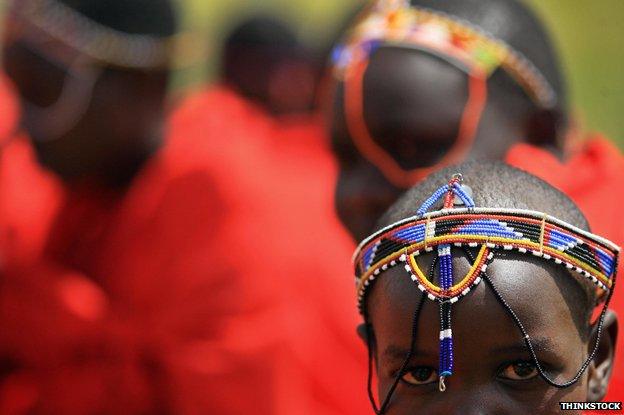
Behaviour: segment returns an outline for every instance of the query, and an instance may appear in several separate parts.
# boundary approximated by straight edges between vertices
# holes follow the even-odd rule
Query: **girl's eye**
[[[402,376],[401,380],[411,385],[423,385],[435,382],[437,382],[437,371],[431,367],[423,366],[419,366],[410,370],[404,375]]]
[[[528,380],[534,378],[539,375],[536,366],[532,362],[524,361],[519,361],[511,364],[503,368],[499,376],[504,379],[517,380]]]

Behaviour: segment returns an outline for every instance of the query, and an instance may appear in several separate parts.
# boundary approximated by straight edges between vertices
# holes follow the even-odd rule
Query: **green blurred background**
[[[524,0],[534,7],[550,28],[561,51],[561,57],[567,74],[573,109],[586,129],[603,132],[615,140],[624,148],[624,117],[620,116],[620,109],[624,107],[624,48],[620,45],[624,39],[624,0]],[[296,25],[301,36],[314,45],[323,45],[359,2],[355,0],[179,0],[184,27],[198,37],[192,44],[193,64],[179,71],[176,81],[176,89],[180,92],[212,78],[218,61],[220,42],[230,26],[249,15],[260,12],[274,14]]]
[[[561,53],[562,62],[567,76],[573,112],[585,130],[604,132],[624,149],[624,118],[620,114],[620,109],[624,107],[624,49],[621,44],[624,39],[624,0],[523,0],[530,4],[544,20],[552,33]],[[192,40],[181,54],[183,61],[175,79],[174,88],[178,95],[214,78],[220,54],[221,41],[231,26],[251,15],[262,13],[274,15],[294,24],[300,35],[313,46],[326,45],[337,29],[362,1],[358,0],[176,0],[179,5],[183,29],[192,35]],[[4,4],[4,0],[0,0],[0,13]]]

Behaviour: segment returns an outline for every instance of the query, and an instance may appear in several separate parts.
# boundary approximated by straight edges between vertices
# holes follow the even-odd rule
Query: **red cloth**
[[[19,117],[18,104],[11,85],[7,79],[0,72],[0,258],[25,260],[34,258],[41,253],[51,219],[59,203],[61,188],[56,179],[39,167],[35,155],[25,137],[17,133]]]
[[[335,168],[327,148],[319,145],[320,129],[315,121],[282,125],[226,90],[213,90],[190,99],[174,116],[167,144],[143,169],[127,189],[119,192],[88,187],[68,189],[52,225],[43,259],[11,269],[10,283],[18,287],[0,301],[6,316],[24,315],[21,326],[7,325],[0,333],[6,348],[24,363],[1,389],[0,403],[41,413],[87,413],[272,414],[369,414],[365,391],[365,348],[354,333],[358,320],[349,261],[351,243],[333,215],[332,196]],[[39,356],[34,345],[51,343],[48,352]],[[51,305],[37,308],[38,301]]]
[[[507,163],[527,171],[541,178],[568,195],[584,213],[589,222],[592,231],[611,240],[619,245],[624,247],[624,216],[621,209],[624,204],[624,158],[617,147],[601,136],[594,136],[584,142],[580,150],[563,162],[545,150],[525,144],[520,144],[511,149],[507,156]],[[624,395],[624,342],[619,341],[617,345],[614,371],[606,401],[620,401]],[[620,286],[615,289],[611,307],[620,317],[624,316],[624,289]],[[624,263],[620,260],[619,275],[623,275]]]
[[[0,71],[0,143],[4,143],[8,139],[14,134],[17,128],[19,119],[19,104],[17,100],[13,86],[4,74]]]
[[[77,275],[63,273],[63,278],[48,279],[53,270],[49,266],[21,268],[37,261],[41,257],[50,227],[62,197],[62,186],[51,174],[40,168],[26,137],[18,134],[18,106],[13,92],[7,80],[0,74],[0,324],[0,414],[51,413],[77,414],[86,413],[86,407],[79,405],[73,394],[78,393],[84,404],[99,394],[102,387],[99,377],[92,370],[94,361],[86,356],[93,351],[93,323],[101,312],[105,300],[89,282]]]
[[[35,414],[57,414],[78,415],[100,413],[112,414],[159,413],[153,399],[151,379],[144,373],[149,357],[142,349],[130,343],[136,335],[128,333],[125,325],[112,319],[108,298],[99,286],[78,273],[72,273],[49,262],[22,269],[9,269],[5,275],[0,293],[0,313],[2,320],[0,327],[0,352],[4,366],[0,387],[0,413],[10,415]]]
[[[62,198],[62,186],[51,174],[41,169],[37,163],[33,150],[25,137],[17,135],[0,150],[0,253],[7,260],[23,263],[31,261],[40,256],[44,247],[52,220],[57,211]]]
[[[264,363],[272,367],[274,382],[268,394],[255,394],[245,397],[252,413],[283,414],[360,414],[371,413],[365,392],[365,347],[354,333],[358,321],[349,261],[352,245],[335,216],[333,208],[333,189],[337,171],[318,120],[275,120],[225,88],[213,88],[190,98],[174,117],[171,144],[181,152],[192,151],[202,164],[211,166],[226,207],[224,224],[216,236],[219,240],[232,241],[221,245],[213,256],[221,262],[237,262],[237,258],[245,258],[245,264],[237,269],[245,290],[250,281],[261,280],[259,292],[270,291],[273,312],[262,319],[243,313],[230,322],[232,328],[238,328],[231,335],[217,339],[215,344],[247,350],[225,364],[224,370],[230,372],[229,382],[215,387],[203,395],[205,399],[224,402],[218,413],[238,413],[227,408],[240,400],[238,389],[246,377],[263,370]],[[279,348],[263,353],[258,345],[250,344],[243,333],[251,320],[258,329],[282,340]],[[245,373],[235,373],[248,353],[265,356]],[[262,408],[258,403],[270,403]]]

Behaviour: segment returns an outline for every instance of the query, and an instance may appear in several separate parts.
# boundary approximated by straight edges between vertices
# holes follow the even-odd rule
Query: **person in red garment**
[[[173,117],[164,144],[162,123],[172,16],[169,2],[142,1],[31,0],[10,6],[11,23],[4,49],[5,70],[17,87],[24,112],[23,122],[40,163],[64,182],[64,200],[53,219],[42,259],[12,267],[0,305],[13,324],[0,325],[0,349],[9,363],[3,377],[2,404],[18,413],[81,413],[366,414],[366,398],[358,393],[362,386],[365,352],[352,331],[357,318],[345,298],[350,298],[351,284],[338,277],[350,271],[345,259],[348,239],[341,234],[330,237],[345,242],[326,246],[326,239],[339,229],[336,221],[324,224],[332,205],[315,200],[320,185],[306,182],[313,174],[293,161],[281,167],[266,138],[282,133],[275,123],[255,114],[243,100],[219,98],[219,113],[193,99]],[[330,157],[316,165],[331,172]],[[66,38],[63,28],[84,28]],[[38,344],[45,344],[50,353],[36,354]],[[101,42],[74,42],[96,36]],[[48,81],[38,84],[44,72]],[[299,179],[302,170],[310,176]],[[61,21],[45,20],[52,15]]]
[[[289,414],[361,414],[370,412],[364,395],[365,349],[359,344],[353,331],[357,316],[345,306],[351,301],[351,284],[340,281],[339,276],[351,272],[347,258],[353,245],[341,228],[333,211],[332,190],[336,169],[317,114],[311,113],[309,105],[284,106],[274,105],[268,95],[250,91],[267,91],[266,85],[259,85],[285,68],[273,68],[257,78],[245,79],[246,52],[254,44],[254,58],[289,68],[299,55],[298,46],[282,26],[274,26],[273,20],[255,19],[235,31],[226,44],[222,82],[188,97],[172,116],[168,146],[172,152],[193,153],[205,165],[212,166],[221,198],[228,207],[223,216],[224,226],[214,234],[215,238],[236,242],[222,243],[214,255],[224,262],[245,260],[237,272],[279,290],[274,317],[258,329],[283,339],[275,362],[268,362],[266,357],[256,362],[276,366],[275,386],[271,393],[255,403],[254,413]],[[244,413],[227,410],[235,403],[242,405],[246,400],[232,398],[240,383],[236,376],[230,376],[223,391],[221,413]],[[300,81],[291,77],[279,77],[277,82],[291,85],[273,89],[279,91],[292,90]],[[261,367],[250,367],[244,376],[254,376]],[[278,102],[305,102],[302,97],[295,99],[277,99]],[[204,376],[214,384],[216,375],[208,372]],[[238,332],[240,346],[248,335]],[[203,394],[206,400],[216,400],[212,394]],[[265,65],[257,66],[264,73]]]
[[[329,142],[324,131],[322,117],[317,107],[324,71],[320,68],[324,63],[318,53],[302,42],[287,23],[273,17],[258,15],[244,20],[234,26],[224,41],[218,80],[216,85],[211,85],[191,98],[189,102],[199,99],[206,100],[200,104],[207,108],[219,108],[221,100],[235,107],[245,107],[250,118],[257,119],[259,126],[263,125],[270,130],[256,134],[256,140],[265,144],[267,149],[279,159],[280,163],[297,170],[297,176],[308,175],[307,186],[326,186],[314,191],[315,196],[323,198],[323,203],[331,203],[333,162],[329,148]],[[219,117],[221,112],[215,111],[215,117]]]
[[[336,206],[341,220],[354,238],[360,240],[372,231],[376,220],[406,189],[438,169],[463,160],[484,158],[504,160],[537,175],[567,193],[587,215],[592,229],[620,244],[624,242],[623,219],[616,211],[618,191],[624,171],[624,159],[615,146],[599,136],[576,140],[568,113],[564,82],[555,51],[541,22],[525,5],[515,0],[395,0],[374,1],[359,18],[333,54],[334,90],[331,131],[333,148],[341,166],[336,188]],[[615,366],[601,367],[613,376],[608,393],[606,384],[596,386],[608,400],[616,400],[624,391],[624,363],[616,355]],[[624,296],[616,293],[612,304],[616,312],[624,307]]]
[[[147,180],[133,184],[160,146],[167,83],[170,40],[175,28],[172,7],[167,1],[80,1],[30,0],[10,3],[8,9],[3,49],[4,69],[15,87],[22,111],[21,124],[28,136],[7,129],[10,140],[2,151],[2,197],[3,219],[9,226],[8,249],[4,249],[1,308],[2,389],[0,395],[1,413],[171,413],[176,400],[164,372],[172,372],[163,344],[176,348],[184,341],[171,330],[158,331],[145,320],[156,315],[147,306],[158,302],[171,321],[178,321],[173,299],[194,284],[191,273],[176,284],[162,277],[142,259],[143,272],[128,276],[123,273],[123,262],[111,254],[107,246],[129,246],[127,239],[107,240],[109,234],[132,226],[131,234],[144,238],[151,220],[158,237],[158,221],[169,213],[158,210],[178,188],[174,183],[191,174],[180,166],[157,162]],[[200,193],[193,206],[202,209],[195,215],[199,223],[213,205],[208,192]],[[125,205],[126,198],[141,192],[155,195],[151,205]],[[48,193],[47,184],[63,181],[60,200],[40,197]],[[143,214],[141,222],[116,224],[128,211]],[[199,180],[179,189],[187,198],[208,181]],[[106,270],[97,263],[101,256],[120,269]],[[171,283],[167,293],[146,292]],[[132,285],[136,292],[124,291],[120,281]],[[197,230],[185,234],[193,242]],[[161,255],[156,260],[168,261],[172,256]]]

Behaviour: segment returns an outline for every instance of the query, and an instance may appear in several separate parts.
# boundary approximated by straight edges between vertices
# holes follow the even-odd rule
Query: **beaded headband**
[[[378,231],[363,241],[356,250],[353,258],[355,269],[359,309],[366,319],[365,299],[368,289],[383,272],[400,264],[425,298],[439,303],[441,319],[440,336],[440,365],[439,372],[440,390],[445,391],[444,379],[453,374],[453,340],[450,314],[452,305],[467,294],[484,279],[491,286],[499,300],[509,312],[510,308],[487,277],[486,270],[496,252],[513,250],[552,261],[578,273],[579,281],[595,288],[599,300],[604,303],[600,324],[601,325],[614,288],[620,247],[609,241],[541,212],[517,209],[475,207],[469,187],[461,184],[462,176],[456,174],[449,183],[439,188],[418,210],[415,216],[397,222]],[[572,381],[561,384],[555,383],[542,371],[527,333],[515,314],[511,311],[512,316],[522,332],[540,375],[550,384],[556,387],[566,387],[576,382],[591,360],[597,347]],[[454,274],[451,250],[455,247],[465,249],[473,263],[467,274],[457,279]],[[434,252],[438,254],[431,267],[439,266],[439,284],[434,283],[432,273],[427,277],[415,260],[422,252]],[[428,212],[433,205],[444,198],[443,210]],[[466,248],[479,248],[476,256]]]
[[[459,162],[464,159],[472,145],[487,101],[487,79],[499,67],[506,71],[524,90],[534,103],[541,108],[553,108],[557,102],[557,96],[553,88],[533,63],[509,45],[467,21],[444,13],[421,7],[411,6],[407,0],[381,0],[373,3],[342,44],[335,48],[332,57],[334,74],[337,79],[344,82],[344,102],[346,123],[351,137],[358,151],[370,162],[377,167],[386,178],[397,187],[408,188],[438,168]],[[453,146],[436,166],[408,169],[403,167],[381,146],[377,143],[369,130],[364,117],[363,89],[364,75],[370,62],[370,56],[381,46],[393,46],[418,50],[435,55],[453,65],[468,75],[468,98],[460,121],[457,138]]]
[[[124,33],[107,27],[88,18],[66,5],[55,0],[22,0],[14,4],[12,11],[35,29],[95,60],[120,67],[139,69],[161,68],[167,66],[174,46],[174,37],[161,37],[149,35],[133,34]],[[35,34],[28,32],[26,36]]]
[[[361,21],[356,25],[344,43],[333,51],[333,59],[336,77],[343,80],[357,63],[367,60],[376,49],[385,44],[417,48],[449,58],[464,71],[470,70],[465,66],[477,66],[488,76],[499,66],[509,73],[539,107],[552,108],[557,100],[557,94],[537,67],[522,54],[503,41],[467,21],[445,13],[418,6],[411,6],[407,0],[386,0],[377,2]]]

